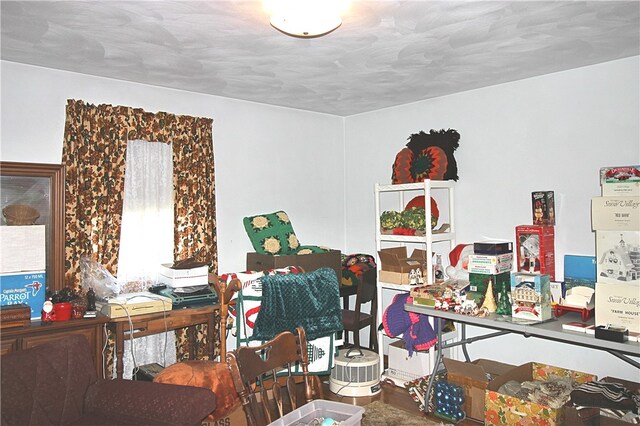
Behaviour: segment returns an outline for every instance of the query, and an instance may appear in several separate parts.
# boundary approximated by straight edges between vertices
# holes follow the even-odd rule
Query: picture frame
[[[37,211],[38,217],[32,224],[45,226],[46,290],[53,292],[61,290],[64,286],[64,237],[65,233],[64,224],[65,211],[64,194],[64,166],[60,164],[28,163],[0,161],[0,226],[10,226],[11,218],[5,214],[5,207],[12,205],[24,205],[29,206]]]

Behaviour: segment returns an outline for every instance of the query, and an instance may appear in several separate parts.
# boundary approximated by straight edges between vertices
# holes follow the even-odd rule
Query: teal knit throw
[[[265,341],[271,339],[281,332],[286,331],[294,331],[297,326],[304,327],[308,341],[321,337],[327,336],[343,330],[342,317],[338,283],[335,271],[330,268],[322,268],[312,272],[281,275],[269,275],[261,278],[262,290],[262,298],[260,310],[256,318],[252,338]]]

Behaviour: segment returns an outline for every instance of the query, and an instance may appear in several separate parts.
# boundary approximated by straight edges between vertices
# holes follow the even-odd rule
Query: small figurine
[[[53,304],[51,300],[46,300],[43,305],[41,312],[41,319],[42,323],[49,323],[55,321],[55,314],[53,310]]]
[[[409,284],[411,285],[415,285],[418,283],[417,278],[417,274],[416,270],[412,269],[409,274]]]
[[[417,284],[421,284],[420,285],[424,284],[424,278],[423,280],[422,270],[419,268],[415,270],[416,272],[416,278]]]
[[[96,296],[94,290],[90,287],[88,291],[87,292],[87,311],[95,311],[96,309]]]

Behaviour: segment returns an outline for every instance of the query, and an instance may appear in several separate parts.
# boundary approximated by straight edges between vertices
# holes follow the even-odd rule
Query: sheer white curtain
[[[163,143],[138,140],[127,141],[127,148],[120,246],[118,262],[118,281],[127,292],[146,291],[149,286],[158,282],[158,272],[160,263],[173,263],[174,234],[172,145]],[[125,341],[124,378],[130,378],[135,367],[156,362],[164,366],[176,363],[175,333],[169,332]]]

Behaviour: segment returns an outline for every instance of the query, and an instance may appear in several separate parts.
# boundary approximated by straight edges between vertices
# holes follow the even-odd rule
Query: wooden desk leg
[[[123,361],[124,347],[124,323],[116,323],[115,338],[115,345],[116,367],[116,377],[121,379],[123,376],[123,369],[124,365]]]

